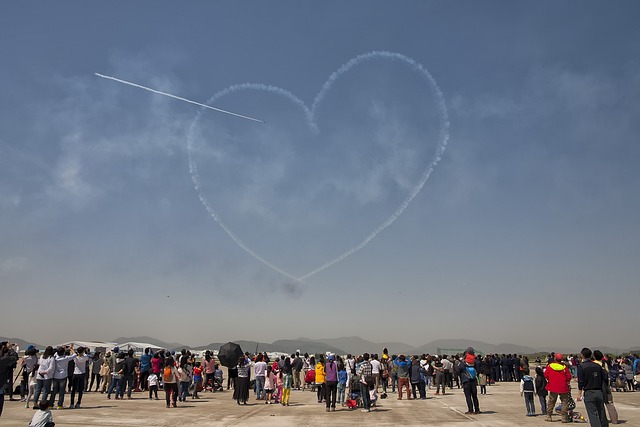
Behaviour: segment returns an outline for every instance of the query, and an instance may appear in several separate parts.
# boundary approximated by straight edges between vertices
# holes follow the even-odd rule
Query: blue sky
[[[356,335],[375,341],[403,341],[417,346],[437,338],[462,338],[545,347],[590,345],[637,346],[630,333],[638,297],[640,217],[640,120],[639,6],[633,1],[608,2],[361,2],[91,2],[7,3],[0,18],[0,238],[1,322],[13,328],[3,333],[44,343],[142,334],[193,345],[230,339],[272,340],[305,336],[314,338]],[[394,214],[420,182],[444,137],[447,149],[416,196],[394,222],[352,255],[315,273],[318,268],[356,246]],[[98,72],[265,120],[265,124],[246,121],[94,76]],[[357,56],[382,51],[397,53],[424,66],[434,83],[407,61],[369,55],[345,71],[322,92],[331,75]],[[246,247],[244,251],[220,226],[220,222]],[[246,82],[279,88],[235,87]],[[442,99],[450,125],[443,121]],[[310,111],[319,92],[323,99]]]

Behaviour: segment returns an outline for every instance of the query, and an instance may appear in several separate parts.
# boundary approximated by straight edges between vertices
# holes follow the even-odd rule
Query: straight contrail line
[[[257,122],[261,123],[265,123],[264,121],[254,118],[236,113],[214,107],[171,94],[157,90],[134,83],[124,80],[116,78],[111,76],[104,75],[97,73],[93,73],[97,76],[102,78],[111,80],[155,93],[176,99],[182,101],[196,105],[213,110],[234,116]]]

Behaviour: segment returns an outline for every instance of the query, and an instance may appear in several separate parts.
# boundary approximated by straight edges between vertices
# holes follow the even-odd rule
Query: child
[[[283,379],[280,388],[282,395],[281,401],[283,406],[289,406],[290,395],[293,381],[293,377],[289,369],[284,375],[281,370],[281,375],[283,375]]]
[[[534,382],[532,377],[528,375],[524,375],[523,379],[521,380],[520,387],[520,393],[522,397],[524,394],[525,405],[526,403],[527,416],[535,416],[535,408],[534,399],[535,387]]]
[[[482,395],[486,395],[487,380],[487,376],[485,373],[481,372],[478,377],[479,377],[479,381],[478,383],[480,387],[480,394]]]
[[[373,408],[377,407],[376,402],[377,404],[378,397],[376,388],[375,386],[373,387],[369,387],[370,403],[370,407]]]
[[[338,372],[338,383],[337,388],[338,396],[337,400],[344,408],[345,402],[345,392],[348,375],[344,364],[340,364],[340,368]]]
[[[192,399],[199,399],[198,392],[201,386],[203,379],[202,373],[203,371],[200,362],[196,362],[193,369],[193,375],[194,389],[192,397]]]
[[[28,395],[26,399],[26,401],[25,408],[29,408],[29,403],[32,397],[34,396],[35,392],[35,387],[37,382],[36,377],[37,373],[37,369],[34,369],[30,375],[29,377],[28,388]]]
[[[149,388],[149,399],[152,400],[154,394],[155,396],[155,400],[159,400],[158,397],[158,376],[153,372],[151,372],[147,379],[148,384]]]
[[[187,397],[189,393],[189,387],[191,382],[191,378],[192,372],[190,363],[186,363],[178,368],[179,383],[180,391],[179,397],[179,401],[185,402]]]
[[[272,367],[268,365],[267,370],[265,377],[265,384],[264,386],[266,395],[265,400],[265,404],[272,404],[273,393],[275,389],[275,375],[273,374]]]
[[[274,397],[275,402],[278,403],[282,403],[282,399],[283,385],[284,377],[282,371],[278,371],[276,375],[275,376],[275,385],[276,391]]]
[[[49,409],[49,401],[41,401],[39,404],[39,409],[35,412],[29,425],[31,427],[51,427],[55,426],[51,412]]]
[[[547,405],[546,401],[548,393],[546,389],[547,381],[545,377],[544,378],[544,373],[543,369],[538,365],[535,370],[536,372],[535,384],[536,394],[538,395],[541,408],[541,413],[546,415],[547,411]]]

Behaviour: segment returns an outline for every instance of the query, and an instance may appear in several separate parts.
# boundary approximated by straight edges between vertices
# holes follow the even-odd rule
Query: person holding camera
[[[38,359],[37,355],[38,351],[33,345],[29,345],[26,350],[24,355],[22,359],[22,379],[20,389],[21,398],[21,402],[25,402],[29,386],[29,378],[32,372],[37,369]]]
[[[13,370],[12,366],[16,365],[18,359],[18,355],[9,342],[2,342],[0,345],[0,416],[1,416],[4,404],[5,385],[9,383]]]

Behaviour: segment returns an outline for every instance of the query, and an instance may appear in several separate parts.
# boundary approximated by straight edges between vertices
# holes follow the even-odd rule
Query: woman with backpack
[[[177,407],[178,387],[178,374],[173,357],[166,357],[163,372],[164,387],[166,402],[166,407],[169,408],[171,403],[172,407]]]

